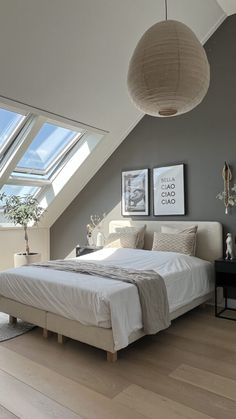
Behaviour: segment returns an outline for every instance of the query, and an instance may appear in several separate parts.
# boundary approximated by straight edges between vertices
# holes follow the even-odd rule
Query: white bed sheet
[[[77,320],[86,325],[94,325],[107,328],[112,327],[115,345],[115,349],[118,350],[128,345],[129,335],[134,331],[142,328],[142,320],[141,309],[137,289],[134,285],[110,279],[82,274],[29,266],[8,270],[0,273],[0,295],[65,317],[70,319]],[[80,257],[80,259],[95,261],[104,265],[117,265],[125,268],[142,269],[153,269],[163,277],[166,285],[170,311],[172,312],[195,299],[212,291],[213,287],[213,268],[211,263],[197,258],[170,252],[158,252],[135,249],[111,249],[107,248],[88,255]]]

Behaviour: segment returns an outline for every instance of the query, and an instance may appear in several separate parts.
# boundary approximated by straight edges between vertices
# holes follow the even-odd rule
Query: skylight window
[[[32,195],[36,195],[40,188],[36,186],[20,185],[12,185],[8,184],[10,185],[5,185],[1,188],[0,193],[4,193],[8,196],[17,195],[22,197],[25,195],[31,194]]]
[[[6,146],[10,141],[13,135],[19,126],[25,118],[25,115],[24,115],[0,108],[0,154],[4,150]]]
[[[72,123],[65,118],[59,117],[60,122],[48,113],[29,112],[18,108],[13,104],[8,107],[0,107],[0,193],[4,193],[8,196],[17,195],[22,197],[29,194],[37,198],[43,207],[47,208],[64,188],[66,184],[84,163],[104,136],[105,132],[94,128],[80,127],[77,122]],[[1,206],[0,208],[0,223],[6,223]]]
[[[19,172],[46,175],[58,161],[62,159],[66,152],[73,146],[77,139],[81,136],[81,132],[75,131],[46,122],[43,125],[36,136],[19,162],[14,172]]]

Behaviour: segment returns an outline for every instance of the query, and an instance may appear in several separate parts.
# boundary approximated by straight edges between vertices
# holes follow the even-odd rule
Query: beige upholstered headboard
[[[151,221],[147,220],[137,221],[126,219],[121,220],[114,220],[109,223],[109,232],[115,232],[117,227],[132,226],[140,227],[146,224],[147,228],[145,238],[145,243],[144,248],[148,250],[152,249],[153,233],[155,231],[160,231],[162,225],[166,225],[176,227],[181,229],[182,227],[185,228],[194,225],[198,225],[197,241],[196,256],[202,259],[213,261],[218,258],[222,257],[223,251],[223,239],[222,226],[219,222],[197,221]]]

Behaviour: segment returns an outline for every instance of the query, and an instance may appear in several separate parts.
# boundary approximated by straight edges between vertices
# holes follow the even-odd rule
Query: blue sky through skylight
[[[44,123],[44,124],[23,156],[18,164],[16,169],[20,168],[46,171],[51,164],[57,157],[72,141],[74,137],[78,135],[78,132],[74,131],[48,123]]]
[[[20,114],[6,110],[0,108],[0,148],[2,147],[9,138],[18,125],[24,118],[24,116]]]
[[[25,195],[30,194],[34,195],[39,189],[39,188],[35,186],[17,185],[5,185],[1,188],[0,193],[4,193],[3,192],[8,196],[16,195],[20,196],[24,196]]]

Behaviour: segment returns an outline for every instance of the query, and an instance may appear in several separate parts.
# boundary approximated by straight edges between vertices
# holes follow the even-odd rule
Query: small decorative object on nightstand
[[[95,246],[78,246],[80,245],[76,246],[76,257],[91,253],[96,251],[102,249],[102,245],[101,247]]]
[[[230,317],[223,313],[230,311],[236,311],[236,309],[230,308],[228,306],[228,288],[236,288],[236,260],[229,260],[219,259],[215,261],[215,316],[223,318],[232,320],[236,320],[236,315],[234,318]],[[217,291],[219,287],[223,289],[224,305],[225,306],[218,311],[218,298]]]
[[[103,246],[105,242],[105,238],[103,233],[100,231],[98,231],[96,241],[96,245],[97,247],[101,247]]]
[[[99,216],[95,214],[90,216],[90,223],[86,225],[87,235],[87,243],[88,247],[92,247],[95,246],[95,242],[98,247],[104,246],[103,245],[105,240],[104,235],[102,231],[102,224],[104,217],[105,219],[106,214],[104,213],[102,217],[102,218]],[[95,238],[94,235],[94,231],[95,233]],[[97,236],[96,238],[96,234],[97,232]]]
[[[225,259],[228,260],[228,259],[232,260],[233,258],[233,242],[232,235],[231,233],[227,233],[226,244],[226,255]]]

